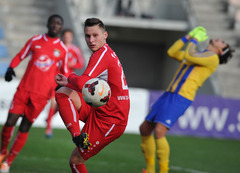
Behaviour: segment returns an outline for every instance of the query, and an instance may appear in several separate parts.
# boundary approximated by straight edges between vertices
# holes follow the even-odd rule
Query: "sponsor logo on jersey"
[[[169,119],[167,120],[166,121],[167,124],[171,124],[171,120]]]
[[[54,55],[55,57],[59,57],[60,55],[60,50],[56,49],[54,49]]]
[[[41,71],[48,71],[54,62],[50,57],[47,56],[49,55],[43,55],[39,57],[34,63]]]
[[[35,48],[37,49],[41,49],[41,46],[40,45],[36,45]]]
[[[117,96],[117,99],[120,100],[129,100],[129,96]]]

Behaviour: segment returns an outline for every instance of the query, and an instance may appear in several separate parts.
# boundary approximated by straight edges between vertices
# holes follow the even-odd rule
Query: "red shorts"
[[[97,111],[96,113],[96,108],[94,108],[86,104],[83,99],[81,95],[82,94],[79,94],[82,104],[80,111],[79,109],[79,114],[80,120],[81,120],[86,123],[85,124],[82,130],[82,132],[86,132],[89,136],[89,141],[92,145],[90,146],[90,150],[82,149],[83,148],[78,148],[79,151],[81,156],[86,160],[87,160],[98,153],[106,146],[113,141],[118,138],[124,133],[126,126],[127,125],[119,125],[107,122],[105,122],[98,118]]]
[[[18,114],[26,116],[28,120],[32,122],[33,123],[47,104],[48,98],[34,93],[19,89],[17,89],[12,102],[10,106],[9,113]]]

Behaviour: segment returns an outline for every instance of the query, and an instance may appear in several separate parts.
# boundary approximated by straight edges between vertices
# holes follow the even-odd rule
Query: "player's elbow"
[[[167,53],[170,57],[174,57],[175,53],[172,49],[168,49]]]

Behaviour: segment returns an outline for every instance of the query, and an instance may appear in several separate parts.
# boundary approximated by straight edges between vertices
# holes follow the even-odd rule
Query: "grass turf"
[[[214,139],[179,136],[167,136],[170,146],[171,151],[170,160],[170,169],[169,173],[240,173],[240,140]],[[46,139],[44,135],[44,129],[35,127],[31,129],[28,140],[25,146],[13,162],[11,169],[11,173],[67,173],[71,172],[70,168],[68,164],[68,160],[73,149],[74,145],[71,140],[71,137],[68,131],[64,129],[54,129],[54,136],[50,139]],[[89,173],[140,173],[145,166],[145,162],[140,147],[140,139],[139,135],[129,134],[124,134],[124,135],[112,143],[104,149],[97,155],[87,161],[86,166]]]

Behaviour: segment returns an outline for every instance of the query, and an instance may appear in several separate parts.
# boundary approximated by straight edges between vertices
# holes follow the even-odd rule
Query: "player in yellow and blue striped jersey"
[[[223,42],[220,38],[216,39],[211,39],[205,51],[199,52],[197,50],[197,44],[208,39],[205,27],[199,26],[191,31],[185,36],[174,43],[168,50],[168,55],[181,63],[176,73],[166,91],[158,99],[153,105],[148,115],[140,127],[141,140],[142,140],[141,146],[146,162],[146,169],[142,172],[151,173],[155,173],[155,155],[157,155],[160,173],[168,173],[169,167],[169,160],[170,150],[168,142],[165,136],[167,132],[192,103],[195,97],[197,91],[217,68],[219,64],[227,63],[232,56],[234,50],[227,44]],[[185,45],[187,45],[186,49],[182,50]],[[154,138],[152,132],[156,133]]]

